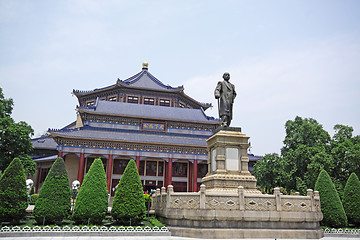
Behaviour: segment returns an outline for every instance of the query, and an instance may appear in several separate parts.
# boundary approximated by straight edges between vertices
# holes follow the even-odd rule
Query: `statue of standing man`
[[[234,85],[229,82],[230,77],[230,73],[224,72],[223,77],[224,81],[219,81],[216,88],[214,93],[215,97],[218,101],[219,115],[221,119],[221,126],[228,127],[230,126],[230,123],[232,119],[233,113],[232,109],[233,107],[233,103],[236,96],[235,87]]]

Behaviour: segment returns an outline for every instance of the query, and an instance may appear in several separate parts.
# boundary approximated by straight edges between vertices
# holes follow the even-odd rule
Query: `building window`
[[[174,162],[172,168],[172,176],[175,177],[187,177],[187,175],[188,163],[182,162]]]
[[[87,103],[86,101],[86,106],[93,106],[95,103],[95,101],[88,101]]]
[[[154,98],[146,98],[145,96],[144,100],[144,104],[147,105],[154,105]]]
[[[162,99],[160,99],[160,106],[170,106],[170,100]]]
[[[181,108],[185,108],[185,105],[181,103],[179,103],[179,107]]]
[[[136,105],[139,101],[139,98],[137,97],[132,96],[128,96],[128,103],[136,103]]]
[[[109,97],[108,101],[117,101],[117,96],[111,96],[113,97]]]
[[[114,159],[113,174],[123,174],[124,171],[129,161],[128,159]]]
[[[204,176],[207,174],[208,170],[208,165],[206,164],[198,164],[197,171],[198,169],[197,173],[197,177],[200,178],[206,177]]]

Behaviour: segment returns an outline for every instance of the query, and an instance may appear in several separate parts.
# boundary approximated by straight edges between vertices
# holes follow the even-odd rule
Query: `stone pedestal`
[[[212,136],[207,140],[209,153],[208,165],[209,169],[208,173],[202,180],[202,184],[199,192],[175,193],[172,185],[167,186],[167,193],[164,187],[156,191],[152,198],[155,213],[159,219],[167,225],[174,236],[198,238],[283,238],[318,239],[323,237],[323,232],[319,225],[323,216],[321,212],[319,192],[309,189],[306,196],[292,195],[282,195],[279,188],[275,188],[273,195],[262,194],[256,188],[256,179],[248,170],[248,160],[247,150],[249,146],[248,141],[249,137],[242,133],[240,128],[223,128],[216,129]]]
[[[249,145],[248,143],[249,137],[242,133],[241,132],[241,128],[223,128],[217,129],[214,134],[207,140],[209,156],[208,165],[209,166],[208,173],[202,180],[202,184],[206,185],[207,191],[213,191],[218,192],[231,191],[236,192],[239,186],[244,186],[245,192],[252,193],[260,193],[256,188],[256,181],[255,177],[251,175],[248,169],[248,164],[249,160],[247,152]]]

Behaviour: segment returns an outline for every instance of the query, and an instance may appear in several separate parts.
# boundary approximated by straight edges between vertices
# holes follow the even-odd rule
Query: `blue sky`
[[[233,125],[242,127],[242,132],[250,136],[254,155],[279,152],[285,135],[284,123],[297,116],[316,119],[332,136],[335,123],[353,126],[355,135],[360,135],[360,1],[339,0],[249,1],[93,1],[89,0],[39,1],[16,1],[0,0],[0,86],[7,98],[12,97],[15,103],[12,117],[17,121],[26,121],[35,129],[35,137],[46,132],[47,128],[60,128],[75,120],[77,99],[69,93],[74,89],[89,90],[114,84],[117,78],[125,79],[140,71],[142,62],[149,61],[149,71],[164,83],[174,86],[184,85],[186,93],[199,101],[212,103],[215,107],[206,111],[208,115],[217,117],[217,106],[212,92],[225,71],[230,72],[232,82],[236,85],[238,95],[235,101]]]

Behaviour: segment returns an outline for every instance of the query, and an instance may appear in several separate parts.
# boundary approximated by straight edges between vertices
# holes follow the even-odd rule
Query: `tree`
[[[20,159],[23,163],[25,168],[25,172],[28,173],[33,174],[36,167],[36,163],[25,156],[33,151],[32,144],[30,138],[33,134],[33,130],[30,125],[23,121],[16,123],[14,121],[11,117],[11,115],[13,108],[13,99],[6,99],[3,94],[1,87],[0,89],[0,170],[4,170],[15,157],[20,157]]]
[[[285,172],[290,174],[289,182],[286,182],[286,186],[287,190],[297,190],[304,194],[305,194],[307,188],[313,188],[317,177],[321,169],[331,170],[330,169],[334,160],[329,153],[330,151],[330,136],[316,120],[309,118],[302,119],[301,117],[297,116],[294,121],[288,120],[285,125],[286,135],[284,141],[284,145],[281,151],[282,156],[284,160]]]
[[[275,187],[285,187],[285,182],[290,181],[287,178],[292,174],[286,174],[284,170],[284,163],[282,158],[276,153],[267,154],[262,158],[256,162],[254,168],[253,173],[257,180],[257,185],[266,190],[264,191],[268,193]]]
[[[335,133],[331,141],[331,153],[335,161],[333,170],[330,174],[335,180],[336,186],[339,192],[342,193],[347,180],[352,172],[360,176],[360,136],[352,137],[353,128],[348,126],[338,124],[334,126]]]
[[[75,207],[73,213],[73,218],[77,224],[86,224],[89,222],[92,224],[101,224],[107,212],[108,206],[108,198],[106,176],[104,169],[103,164],[100,158],[95,159],[86,175],[76,198],[76,202]]]
[[[334,185],[329,175],[325,170],[321,170],[315,185],[315,191],[319,191],[321,208],[323,214],[323,218],[322,223],[324,226],[335,227],[339,228],[340,227],[345,227],[347,224],[347,218],[344,209]]]
[[[356,226],[360,226],[360,183],[359,179],[355,173],[352,173],[349,178],[345,186],[344,193],[343,201],[343,206],[347,216],[348,220],[348,222],[355,225]]]
[[[323,169],[330,171],[333,169],[334,160],[330,153],[330,136],[317,121],[311,118],[305,119],[298,116],[293,120],[288,120],[285,125],[286,136],[283,142],[284,146],[281,150],[281,155],[273,154],[267,155],[256,163],[254,173],[260,187],[264,187],[267,191],[274,187],[284,187],[287,192],[291,192],[298,191],[304,195],[309,187],[313,189],[319,172]]]
[[[1,177],[0,182],[0,222],[3,221],[18,223],[25,215],[25,211],[28,205],[27,202],[27,198],[26,183],[24,169],[19,158],[14,158],[13,160],[6,169]]]
[[[51,224],[58,221],[61,221],[70,214],[71,202],[71,196],[68,175],[65,166],[63,158],[57,158],[51,168],[40,191],[38,200],[36,201],[34,209],[34,216],[37,224],[41,224],[44,222],[47,224]]]
[[[140,179],[137,169],[136,164],[134,160],[130,160],[119,183],[114,197],[111,214],[114,219],[118,222],[122,224],[126,224],[135,225],[139,224],[141,220],[145,217],[146,211],[144,200],[142,185]]]

